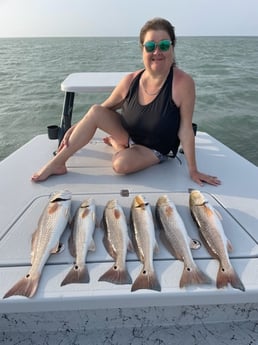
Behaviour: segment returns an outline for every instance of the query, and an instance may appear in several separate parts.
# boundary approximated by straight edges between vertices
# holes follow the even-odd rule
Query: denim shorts
[[[150,149],[158,159],[159,161],[159,163],[161,163],[167,160],[168,158],[168,156],[163,154],[158,151],[154,149]],[[128,147],[131,147],[136,144],[129,136]]]

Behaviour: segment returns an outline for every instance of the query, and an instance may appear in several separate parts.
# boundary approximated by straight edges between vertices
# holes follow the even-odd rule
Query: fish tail
[[[119,268],[115,263],[111,268],[104,273],[99,279],[99,281],[105,281],[116,284],[131,284],[132,282],[131,276],[130,276],[128,271],[126,268],[120,269]]]
[[[27,275],[16,283],[3,297],[3,298],[7,298],[14,295],[18,295],[28,297],[28,298],[33,297],[37,290],[40,278],[40,274],[35,277],[33,277],[29,274]]]
[[[75,264],[70,270],[62,282],[61,285],[62,286],[69,284],[76,283],[89,283],[90,280],[88,270],[86,264],[80,265]]]
[[[161,291],[161,287],[156,275],[155,271],[149,271],[144,268],[142,270],[134,282],[131,288],[131,291],[135,291],[139,289],[148,289],[152,290]]]
[[[184,266],[184,268],[180,281],[180,288],[181,288],[188,285],[203,284],[209,284],[211,283],[211,279],[196,266],[197,267],[192,267]]]
[[[217,276],[217,283],[216,281],[217,288],[222,288],[228,285],[228,282],[234,288],[243,291],[245,291],[245,288],[242,282],[236,272],[232,266],[227,269],[224,269],[220,264],[219,270]]]

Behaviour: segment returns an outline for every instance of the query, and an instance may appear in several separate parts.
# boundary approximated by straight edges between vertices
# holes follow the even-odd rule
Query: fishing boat
[[[75,73],[68,76],[61,84],[61,89],[64,93],[64,103],[61,121],[56,135],[50,140],[47,133],[37,136],[6,158],[0,164],[1,215],[0,242],[0,341],[5,344],[170,344],[232,344],[257,344],[258,293],[258,168],[206,132],[196,131],[196,152],[199,170],[217,175],[223,183],[217,187],[206,185],[199,187],[190,178],[182,149],[177,156],[164,163],[130,175],[116,175],[111,166],[112,148],[102,142],[104,133],[98,131],[92,141],[67,161],[68,173],[61,176],[53,176],[41,183],[30,182],[31,175],[50,159],[63,135],[72,122],[73,105],[77,93],[101,93],[111,91],[125,73]],[[229,286],[218,290],[215,282],[218,269],[218,261],[210,256],[204,246],[192,251],[195,262],[211,279],[211,284],[196,285],[179,288],[179,282],[184,264],[172,256],[160,241],[158,226],[155,230],[159,249],[154,255],[154,265],[161,287],[161,292],[143,289],[132,292],[129,284],[120,285],[98,280],[114,263],[103,245],[102,213],[108,200],[117,199],[122,206],[128,220],[132,199],[139,194],[144,195],[153,209],[159,196],[166,195],[173,200],[186,226],[189,236],[202,242],[189,210],[189,189],[199,189],[221,216],[223,227],[234,248],[230,254],[230,260],[245,287],[245,292]],[[44,268],[37,292],[32,298],[13,296],[3,299],[6,292],[21,278],[26,275],[31,264],[31,237],[37,226],[39,218],[52,192],[65,189],[72,193],[72,214],[82,200],[89,196],[95,199],[97,213],[97,219],[94,237],[96,250],[87,255],[90,283],[59,286],[75,261],[68,249],[69,225],[65,230],[61,239],[65,249],[60,253],[50,256]],[[142,265],[134,252],[127,252],[127,265],[133,281],[140,272]]]

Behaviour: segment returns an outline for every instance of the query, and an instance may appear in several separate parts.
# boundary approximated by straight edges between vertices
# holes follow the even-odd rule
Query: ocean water
[[[63,94],[59,86],[67,75],[74,72],[101,71],[132,71],[142,67],[141,52],[136,37],[111,37],[107,38],[24,38],[0,39],[0,161],[36,135],[46,132],[47,125],[60,123],[60,117],[63,105]],[[258,166],[258,37],[178,37],[175,49],[177,65],[191,75],[195,79],[197,95],[194,120],[198,125],[198,129],[209,133]],[[76,95],[73,122],[81,118],[91,104],[100,102],[108,95],[89,95],[81,94]]]

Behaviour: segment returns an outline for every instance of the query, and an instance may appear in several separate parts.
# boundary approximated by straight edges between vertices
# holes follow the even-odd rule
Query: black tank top
[[[178,133],[180,122],[180,110],[176,105],[172,99],[172,91],[173,69],[172,67],[163,86],[153,101],[146,105],[139,104],[138,99],[138,95],[139,81],[141,76],[144,71],[140,72],[131,83],[129,90],[122,108],[122,125],[127,131],[129,135],[136,144],[144,145],[149,148],[154,149],[165,155],[167,155],[171,150],[174,157],[177,153],[180,141],[179,142]]]

